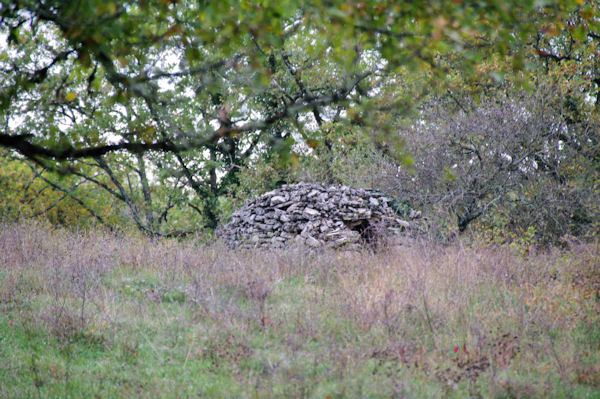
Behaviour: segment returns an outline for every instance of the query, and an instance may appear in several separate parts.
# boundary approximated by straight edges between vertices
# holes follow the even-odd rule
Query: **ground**
[[[373,252],[325,252],[229,250],[218,244],[171,240],[155,241],[137,236],[119,237],[97,231],[76,233],[30,225],[9,225],[0,230],[0,397],[80,398],[157,397],[265,398],[276,397],[339,398],[379,397],[600,398],[600,243],[572,243],[570,249],[551,249],[536,253],[513,246],[492,247],[466,238],[446,247],[415,241]]]

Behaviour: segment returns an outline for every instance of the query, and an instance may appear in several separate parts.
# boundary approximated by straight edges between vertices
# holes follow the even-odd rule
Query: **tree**
[[[296,146],[335,146],[324,131],[328,123],[357,125],[364,131],[392,132],[393,119],[411,107],[411,99],[398,87],[410,71],[423,71],[412,100],[445,83],[454,68],[470,74],[489,52],[510,55],[518,68],[525,65],[521,43],[530,39],[537,25],[550,21],[565,21],[577,4],[568,0],[537,7],[533,2],[410,2],[392,5],[366,1],[354,4],[288,1],[259,4],[248,1],[104,1],[15,0],[2,3],[0,30],[7,38],[7,46],[0,56],[0,114],[4,123],[0,144],[43,167],[79,175],[125,202],[138,226],[147,232],[166,233],[154,225],[162,214],[142,216],[120,189],[114,163],[127,163],[139,178],[136,187],[148,209],[154,208],[147,182],[150,176],[161,176],[181,201],[200,211],[208,227],[214,227],[219,218],[216,202],[236,184],[238,170],[265,150],[291,154]],[[381,123],[373,117],[391,111],[390,123]],[[379,99],[383,90],[395,91],[384,104]],[[91,181],[89,174],[103,173],[107,181]],[[203,201],[200,207],[189,200],[190,190]],[[449,66],[446,56],[455,56],[456,62]]]
[[[381,143],[358,142],[354,139],[351,146],[344,145],[354,138],[346,133],[330,161],[341,165],[336,175],[340,183],[371,187],[388,193],[405,202],[398,204],[401,212],[404,204],[413,209],[420,209],[432,236],[445,241],[475,225],[475,230],[495,239],[513,239],[527,233],[540,244],[556,243],[564,236],[588,237],[596,235],[600,221],[598,173],[594,173],[594,160],[580,154],[581,148],[569,145],[562,138],[566,136],[586,140],[587,135],[578,135],[576,129],[569,125],[569,111],[556,102],[554,86],[537,87],[535,92],[524,91],[498,92],[495,97],[482,98],[478,101],[462,96],[459,105],[451,95],[433,97],[421,107],[419,117],[398,125],[398,135],[404,142],[404,150],[414,157],[414,163],[408,168],[386,153],[390,150]]]

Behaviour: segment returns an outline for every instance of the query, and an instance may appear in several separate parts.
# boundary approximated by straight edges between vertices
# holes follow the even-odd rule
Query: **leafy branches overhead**
[[[9,0],[0,3],[0,145],[12,155],[32,162],[34,174],[42,174],[59,194],[102,216],[78,194],[92,186],[118,203],[139,229],[159,236],[193,228],[197,223],[171,223],[184,207],[207,227],[216,227],[221,209],[240,183],[239,173],[266,159],[296,160],[313,149],[312,156],[343,144],[336,142],[335,131],[355,130],[387,136],[380,141],[390,155],[402,158],[404,153],[382,143],[398,138],[393,133],[398,121],[421,99],[443,91],[460,75],[465,83],[470,77],[487,73],[495,78],[516,71],[527,77],[534,70],[530,61],[540,58],[549,62],[577,62],[592,59],[598,32],[594,3],[581,5],[575,0],[550,1],[541,5],[532,1],[453,1],[357,2],[287,0],[277,2],[164,0]],[[50,171],[61,170],[77,177],[66,185]],[[596,67],[580,67],[575,73],[583,77]],[[501,58],[501,68],[479,68]],[[594,81],[584,89],[594,97]]]
[[[397,67],[429,68],[437,79],[445,74],[444,68],[438,68],[437,56],[452,52],[462,53],[464,69],[483,58],[490,49],[504,54],[516,50],[512,43],[526,38],[536,27],[529,17],[535,13],[537,21],[564,19],[573,7],[566,1],[540,8],[526,2],[438,2],[410,2],[388,5],[366,1],[354,4],[286,1],[259,4],[249,1],[99,1],[17,0],[2,3],[0,29],[8,43],[0,58],[0,109],[6,126],[0,136],[0,144],[39,162],[44,159],[67,160],[100,156],[121,150],[137,153],[149,151],[176,152],[202,148],[268,130],[283,120],[321,123],[328,113],[318,110],[337,104],[348,106],[372,98],[378,70],[391,75]],[[147,118],[126,126],[117,114],[124,105],[142,108]]]
[[[364,70],[348,72],[335,83],[318,90],[289,90],[272,112],[267,112],[252,99],[270,89],[272,69],[265,60],[265,50],[274,54],[272,42],[277,41],[277,50],[284,52],[284,19],[260,12],[255,15],[244,12],[242,25],[239,6],[223,4],[201,8],[194,2],[175,2],[169,6],[162,2],[66,2],[60,1],[33,2],[21,1],[6,5],[2,11],[2,30],[7,36],[9,45],[3,55],[1,72],[5,83],[0,94],[1,108],[5,118],[5,130],[0,135],[0,145],[11,148],[30,158],[65,160],[99,156],[121,150],[137,153],[149,151],[175,152],[208,147],[224,139],[267,129],[277,121],[296,116],[304,110],[347,100],[358,83],[370,74]],[[126,106],[133,106],[148,116],[144,122],[135,121],[135,126],[123,126],[118,114]],[[269,18],[275,32],[267,35],[258,30]]]

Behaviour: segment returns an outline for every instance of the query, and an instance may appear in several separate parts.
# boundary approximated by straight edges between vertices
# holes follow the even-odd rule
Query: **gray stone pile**
[[[311,247],[327,246],[336,248],[344,246],[356,246],[375,243],[385,236],[397,234],[404,229],[410,227],[411,223],[398,217],[392,208],[392,199],[372,190],[358,189],[345,186],[326,186],[308,183],[288,184],[278,189],[268,192],[253,200],[248,202],[233,214],[231,220],[217,231],[217,235],[232,247],[244,246],[257,247],[283,247],[291,243],[304,244]],[[419,213],[411,210],[409,219],[418,217]]]

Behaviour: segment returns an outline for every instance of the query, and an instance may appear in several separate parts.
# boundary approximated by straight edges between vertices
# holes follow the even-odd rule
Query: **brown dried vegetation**
[[[31,225],[3,225],[0,231],[0,330],[5,341],[0,351],[5,360],[0,393],[6,396],[61,395],[83,396],[91,388],[101,396],[164,397],[194,395],[220,397],[366,397],[425,397],[443,395],[453,397],[538,397],[599,394],[600,312],[597,288],[599,244],[573,244],[570,250],[552,250],[524,257],[521,250],[504,247],[486,247],[464,240],[447,247],[414,241],[372,252],[307,252],[297,248],[284,251],[229,250],[218,244],[204,244],[198,241],[151,240],[143,237],[118,237],[100,232],[74,233]],[[19,333],[26,335],[26,346],[17,345]],[[47,337],[44,345],[35,343],[38,336]],[[84,355],[85,349],[100,355]],[[119,369],[118,378],[110,371]]]

